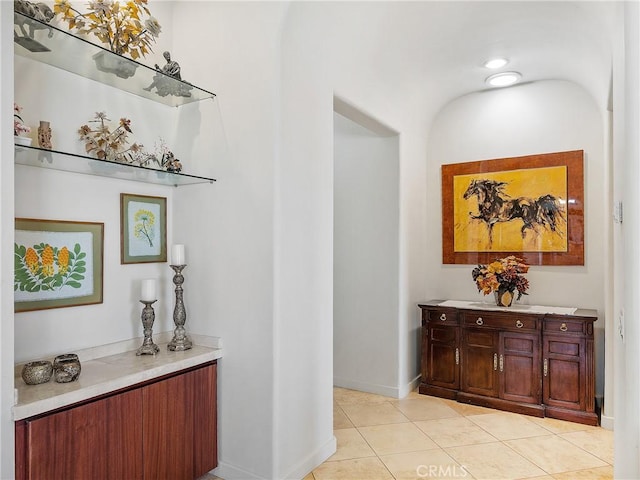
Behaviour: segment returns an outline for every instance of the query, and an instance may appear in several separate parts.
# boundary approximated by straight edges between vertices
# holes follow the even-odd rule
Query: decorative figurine
[[[14,41],[25,48],[33,52],[46,52],[51,50],[34,39],[35,30],[48,28],[49,31],[48,36],[50,39],[53,35],[53,29],[45,24],[51,21],[55,14],[50,7],[44,3],[33,3],[26,0],[14,0],[14,22],[20,30],[21,36],[14,31]],[[33,21],[25,17],[33,18],[38,21]],[[28,25],[28,31],[24,26]]]
[[[181,80],[181,68],[177,61],[171,59],[170,51],[165,51],[163,55],[167,63],[161,67],[155,63],[156,70],[162,73],[154,75],[153,82],[148,86],[143,89],[150,92],[155,86],[157,95],[164,97],[170,94],[176,96],[191,97],[190,91],[193,87],[189,84]],[[171,81],[166,77],[171,77],[181,82]]]
[[[162,165],[166,170],[167,172],[178,173],[181,171],[182,167],[181,163],[174,155],[170,150],[163,157],[163,161]]]

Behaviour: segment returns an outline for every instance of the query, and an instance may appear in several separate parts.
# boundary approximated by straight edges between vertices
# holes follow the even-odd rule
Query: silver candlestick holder
[[[152,335],[152,329],[155,318],[154,310],[152,306],[157,300],[149,301],[141,300],[139,301],[145,305],[142,311],[141,318],[143,326],[144,336],[143,344],[138,349],[136,352],[136,356],[145,355],[154,355],[159,352],[159,347],[153,342]]]
[[[176,299],[173,316],[175,327],[173,338],[166,348],[172,351],[184,351],[192,348],[192,341],[187,337],[184,325],[186,321],[186,312],[183,300],[183,290],[182,286],[184,279],[182,271],[187,265],[169,265],[174,271],[173,283],[175,284],[175,289]]]

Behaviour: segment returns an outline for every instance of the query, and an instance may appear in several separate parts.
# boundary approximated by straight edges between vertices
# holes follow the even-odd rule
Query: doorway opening
[[[399,137],[397,133],[342,100],[334,99],[334,331],[333,346],[334,386],[394,397],[398,397],[399,322],[398,318],[399,300]]]

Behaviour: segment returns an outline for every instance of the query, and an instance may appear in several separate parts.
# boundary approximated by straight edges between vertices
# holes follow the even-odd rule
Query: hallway
[[[538,418],[467,405],[444,399],[421,395],[416,392],[401,400],[340,388],[334,388],[334,430],[337,441],[337,452],[303,480],[329,480],[451,478],[484,479],[490,480],[522,478],[568,480],[613,478],[613,432],[601,428],[546,418]]]

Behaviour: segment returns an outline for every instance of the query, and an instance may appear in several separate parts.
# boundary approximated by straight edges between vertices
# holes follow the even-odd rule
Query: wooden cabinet
[[[431,394],[449,398],[455,398],[455,393],[459,388],[460,377],[459,372],[460,350],[459,352],[460,334],[456,311],[441,309],[442,310],[423,311],[423,316],[431,316],[434,320],[428,322],[428,318],[422,321],[429,327],[422,329],[422,350],[429,353],[422,356],[422,378],[427,380],[420,388],[420,393]]]
[[[597,319],[594,311],[579,310],[573,315],[554,315],[543,313],[525,313],[514,310],[503,311],[442,307],[435,301],[422,304],[422,380],[418,392],[474,404],[537,416],[547,416],[594,425],[598,425],[598,417],[595,411],[595,383],[593,347],[593,322]]]
[[[569,319],[551,316],[545,319],[542,336],[543,374],[543,401],[547,408],[547,415],[556,418],[580,422],[585,416],[589,419],[589,413],[594,411],[594,397],[591,393],[594,389],[594,372],[595,364],[593,342],[593,324],[579,319]]]
[[[49,414],[16,422],[16,479],[72,480],[123,479],[194,479],[217,467],[216,412],[216,364],[213,363],[159,380],[136,386],[130,389]]]

